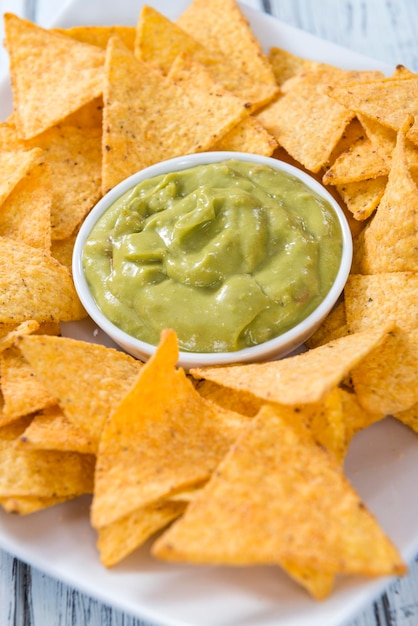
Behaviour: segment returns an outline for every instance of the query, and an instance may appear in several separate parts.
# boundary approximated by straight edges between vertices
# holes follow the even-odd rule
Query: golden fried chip
[[[331,184],[338,185],[372,179],[388,175],[390,168],[390,162],[385,151],[380,151],[367,136],[359,139],[340,155],[325,173],[322,182],[326,185]]]
[[[59,122],[68,115],[102,94],[103,82],[104,51],[98,47],[83,43],[61,34],[40,27],[29,21],[8,12],[5,16],[5,42],[9,55],[13,94],[15,105],[15,122],[20,134],[27,140]]]
[[[11,152],[18,150],[25,150],[26,146],[25,141],[20,138],[17,132],[14,122],[13,123],[14,115],[13,114],[5,121],[0,123],[0,151]]]
[[[40,147],[44,152],[45,158],[51,167],[53,180],[53,193],[51,213],[52,239],[63,239],[71,236],[92,207],[101,198],[101,129],[59,125],[50,129],[35,139],[31,143]]]
[[[33,167],[43,159],[43,151],[39,148],[35,148],[31,150],[8,150],[0,151],[0,205],[4,202],[13,189],[26,175]]]
[[[328,163],[331,154],[341,138],[345,129],[355,115],[345,107],[334,101],[321,89],[320,77],[316,76],[317,72],[311,72],[302,75],[296,89],[290,89],[274,102],[266,106],[261,112],[256,114],[256,118],[276,139],[281,146],[300,163],[309,170],[315,173]]]
[[[347,126],[344,131],[339,141],[330,155],[329,160],[326,166],[331,166],[335,162],[338,157],[346,151],[355,143],[360,139],[364,138],[365,134],[365,130],[363,126],[357,118],[353,118]]]
[[[51,248],[51,213],[53,192],[52,187],[52,176],[50,166],[45,162],[41,162],[34,165],[19,182],[0,206],[0,236],[11,238],[49,253]]]
[[[241,390],[239,392],[232,389],[228,389],[217,383],[207,380],[199,380],[191,379],[195,387],[201,396],[219,405],[228,410],[237,412],[237,413],[251,417],[255,416],[261,407],[262,403],[258,398],[251,394]]]
[[[244,102],[217,85],[215,89],[206,89],[202,84],[205,71],[198,63],[195,70],[193,87],[189,80],[186,90],[154,68],[139,60],[115,38],[110,40],[107,53],[103,131],[103,146],[102,191],[106,192],[123,179],[137,171],[160,160],[185,154],[208,150],[223,136],[249,113]]]
[[[110,25],[112,26],[76,26],[68,28],[54,28],[53,31],[69,36],[81,42],[96,46],[105,49],[110,38],[116,36],[133,52],[135,43],[136,31],[135,26]]]
[[[418,104],[414,95],[418,87],[418,74],[411,74],[402,78],[393,77],[385,78],[359,83],[350,82],[339,84],[330,88],[329,95],[340,103],[358,114],[366,116],[398,132],[404,122],[405,115],[409,113],[418,118]],[[418,122],[416,121],[408,133],[408,138],[416,144],[418,141]]]
[[[238,151],[270,156],[277,147],[277,143],[273,136],[253,117],[248,116],[242,120],[211,147],[211,150]],[[168,74],[169,78],[178,83],[187,91],[189,87],[193,89],[196,83],[196,62],[190,57],[188,57],[183,54],[179,54],[174,61]],[[216,83],[211,73],[204,71],[199,73],[200,83],[201,88],[209,92],[216,89]]]
[[[28,424],[28,419],[24,419],[0,428],[0,499],[6,499],[16,497],[65,498],[70,496],[74,497],[86,493],[92,493],[95,460],[94,456],[69,452],[65,453],[52,451],[25,450],[13,444]]]
[[[3,411],[0,420],[0,425],[4,425],[20,417],[25,415],[56,404],[56,398],[50,394],[47,388],[34,376],[34,372],[30,365],[26,362],[18,348],[12,347],[4,351],[0,355],[1,379],[1,389],[4,401]]]
[[[204,0],[193,0],[188,7],[177,20],[177,24],[210,51],[226,58],[228,62],[234,65],[241,74],[249,76],[257,86],[259,93],[259,105],[264,104],[277,93],[277,85],[273,71],[268,59],[264,53],[258,40],[253,33],[237,2],[233,0],[213,0],[209,3]]]
[[[60,497],[50,496],[52,497],[22,496],[17,496],[0,498],[0,504],[5,511],[12,514],[27,515],[52,506],[69,500],[75,498],[79,494],[71,494],[71,495]]]
[[[334,308],[325,319],[324,321],[311,337],[306,342],[307,348],[314,348],[327,343],[330,341],[349,334],[348,326],[346,321],[345,306],[344,301],[340,301]]]
[[[185,54],[201,64],[211,73],[214,81],[245,101],[251,111],[270,101],[278,91],[276,85],[268,86],[261,84],[248,75],[235,67],[223,53],[212,49],[208,49],[194,38],[194,34],[190,35],[176,24],[150,6],[145,5],[142,9],[138,20],[135,47],[135,54],[139,59],[157,66],[167,75],[178,54]]]
[[[366,410],[359,404],[358,399],[355,393],[339,388],[338,392],[341,398],[346,437],[346,444],[348,446],[355,435],[369,426],[385,417],[385,413],[372,413]]]
[[[99,96],[68,116],[62,121],[62,125],[69,126],[74,126],[78,128],[95,128],[101,130],[102,128],[103,112],[103,97]]]
[[[98,453],[91,517],[94,528],[106,526],[138,509],[163,499],[173,493],[206,480],[234,441],[247,420],[202,398],[194,388],[182,369],[176,369],[178,354],[177,338],[174,331],[163,331],[160,345],[154,355],[143,367],[134,385],[110,416],[103,430]]]
[[[182,514],[186,506],[184,502],[162,501],[142,507],[126,516],[98,529],[98,538],[97,545],[102,563],[107,567],[112,567],[139,547],[152,535],[166,526],[173,520]]]
[[[65,415],[59,406],[55,405],[49,408],[35,414],[31,422],[19,438],[19,445],[27,449],[59,450],[66,452],[71,451],[86,454],[95,454],[96,447],[80,429],[75,426]]]
[[[96,450],[103,426],[109,415],[127,392],[140,371],[142,364],[130,356],[111,348],[70,338],[41,336],[21,337],[18,345],[25,358],[32,366],[37,376],[54,396],[66,416],[91,442]]]
[[[341,185],[336,185],[337,190],[345,204],[356,220],[366,220],[374,212],[383,196],[386,186],[388,180],[386,176],[382,176],[375,179],[371,179],[357,182],[348,183]]]
[[[344,476],[339,466],[328,453],[314,443],[306,429],[291,423],[280,413],[280,408],[266,405],[249,424],[237,443],[226,456],[211,479],[181,517],[154,543],[152,551],[155,556],[169,560],[236,565],[263,563],[286,565],[290,562],[302,568],[306,567],[328,575],[339,572],[356,573],[372,576],[405,572],[406,568],[398,552]]]
[[[37,331],[41,325],[37,321],[33,320],[27,320],[14,327],[7,331],[5,335],[0,337],[0,353],[12,346],[17,338],[22,335],[30,334]]]
[[[282,48],[274,46],[270,50],[269,57],[269,61],[275,76],[276,81],[278,85],[282,85],[289,79],[303,72],[322,68],[324,67],[331,68],[331,66],[296,55]]]
[[[322,401],[335,385],[339,383],[355,365],[361,361],[371,350],[381,344],[392,326],[385,324],[378,328],[368,330],[363,333],[350,334],[304,353],[281,360],[262,363],[200,368],[193,368],[189,371],[194,377],[207,379],[229,388],[239,391],[243,390],[269,402],[291,405],[307,404]]]
[[[363,408],[372,413],[387,415],[404,411],[409,409],[418,402],[418,329],[408,331],[397,329],[391,332],[379,348],[372,351],[363,361],[353,368],[351,375],[355,391],[359,402]]]
[[[372,220],[360,234],[354,248],[354,256],[353,263],[357,272],[364,274],[369,274],[404,271],[418,272],[418,231],[417,226],[418,204],[418,187],[411,174],[406,155],[406,141],[405,136],[411,122],[409,119],[407,124],[399,131],[387,185],[383,196]]]
[[[63,239],[56,240],[52,240],[51,245],[51,256],[57,260],[60,264],[66,267],[68,271],[72,274],[72,259],[74,246],[78,231],[77,230],[69,236]]]
[[[418,274],[413,272],[395,272],[389,273],[370,275],[351,274],[348,278],[344,291],[347,322],[351,332],[357,332],[375,328],[383,323],[392,322],[406,331],[418,328]]]
[[[85,318],[86,314],[81,304],[68,271],[49,255],[26,244],[0,236],[0,292],[1,296],[0,311],[0,322],[17,323],[29,319],[33,319],[40,322],[67,321]]]

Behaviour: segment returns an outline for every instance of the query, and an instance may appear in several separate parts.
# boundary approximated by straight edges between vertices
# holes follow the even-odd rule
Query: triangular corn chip
[[[0,322],[17,323],[30,319],[40,322],[69,321],[85,318],[86,314],[80,302],[68,270],[49,255],[26,244],[4,237],[0,237]]]
[[[410,121],[399,131],[396,146],[393,153],[392,164],[385,192],[372,220],[360,234],[355,243],[353,264],[357,273],[367,274],[404,271],[418,272],[418,187],[411,174],[407,160],[405,135],[410,126]]]
[[[204,69],[197,63],[193,83],[189,80],[186,89],[164,75],[158,70],[135,57],[116,37],[109,41],[106,59],[106,77],[104,98],[102,191],[106,192],[123,179],[141,169],[164,159],[181,155],[208,150],[249,113],[246,103],[218,85],[214,88],[208,88],[206,81],[200,80]]]
[[[127,392],[137,376],[142,364],[130,356],[111,348],[70,338],[41,336],[21,337],[18,345],[25,358],[31,365],[39,379],[54,396],[66,416],[91,442],[96,450],[103,426],[109,414]]]
[[[59,498],[73,497],[93,491],[93,481],[95,460],[94,456],[70,452],[66,453],[53,451],[25,450],[14,444],[30,422],[25,418],[0,429],[0,498],[22,497]]]
[[[247,420],[202,398],[187,378],[183,370],[175,368],[178,357],[177,337],[173,331],[162,332],[161,343],[153,356],[144,366],[135,384],[111,415],[104,428],[99,447],[95,481],[95,490],[92,507],[92,523],[95,528],[103,527],[131,513],[137,509],[161,500],[173,493],[206,480],[234,441]]]
[[[34,415],[32,421],[19,438],[19,445],[27,449],[60,450],[66,452],[70,451],[86,454],[95,454],[96,447],[80,429],[75,426],[65,415],[59,406],[55,405]]]
[[[267,401],[290,405],[313,403],[322,401],[335,385],[339,383],[357,363],[361,361],[372,349],[381,344],[393,324],[391,324],[361,333],[352,334],[335,340],[312,350],[282,360],[251,364],[200,368],[193,368],[189,371],[194,377],[207,379],[236,390],[244,390]]]
[[[52,191],[52,176],[50,166],[45,162],[41,162],[34,165],[19,182],[0,206],[0,236],[12,238],[49,253],[51,248],[51,213],[53,192]]]
[[[395,77],[384,78],[356,84],[352,82],[342,83],[329,89],[329,95],[343,105],[350,109],[355,113],[363,115],[375,120],[391,129],[398,131],[404,122],[405,115],[409,113],[418,118],[418,103],[415,96],[418,86],[418,74],[411,74],[410,76],[401,78]],[[408,138],[416,144],[418,141],[418,121],[416,121],[408,133]]]
[[[399,554],[345,477],[339,466],[324,450],[313,443],[307,430],[300,425],[289,422],[279,407],[265,406],[251,423],[221,463],[209,482],[196,497],[180,520],[174,523],[153,545],[153,555],[164,559],[200,563],[238,565],[262,563],[285,565],[289,563],[329,574],[340,572],[370,575],[401,574],[406,568]]]
[[[173,520],[181,515],[184,511],[186,506],[185,502],[162,501],[138,509],[124,517],[98,529],[98,538],[97,545],[102,563],[107,567],[113,566],[131,553],[144,543],[151,536],[166,526]]]
[[[35,148],[31,150],[4,150],[0,151],[0,205],[5,201],[7,197],[13,189],[26,175],[33,167],[36,164],[43,160],[43,151],[39,148]]]
[[[264,85],[257,76],[256,80],[235,66],[227,56],[221,51],[207,48],[196,40],[194,33],[190,35],[177,24],[173,22],[153,8],[147,5],[142,8],[137,25],[137,35],[135,45],[135,53],[138,58],[157,66],[167,75],[178,54],[185,54],[192,57],[194,61],[201,63],[213,76],[214,81],[245,101],[251,111],[270,101],[278,91],[277,85],[273,82]]]
[[[348,278],[344,291],[347,322],[351,332],[355,333],[380,326],[382,324],[391,322],[403,329],[408,331],[418,328],[418,274],[414,272],[390,272],[386,273],[369,275],[351,274]]]
[[[27,140],[59,122],[68,115],[100,95],[103,89],[103,77],[104,51],[98,47],[83,43],[61,34],[43,28],[8,12],[5,16],[5,43],[9,54],[16,118],[16,125],[21,135]]]
[[[236,0],[213,0],[209,3],[204,0],[193,0],[188,7],[177,20],[177,24],[210,51],[216,54],[224,56],[230,64],[234,65],[241,74],[249,76],[258,86],[260,94],[260,103],[266,103],[266,94],[269,100],[277,91],[277,85],[272,68],[257,39],[251,29],[248,21],[243,14]]]

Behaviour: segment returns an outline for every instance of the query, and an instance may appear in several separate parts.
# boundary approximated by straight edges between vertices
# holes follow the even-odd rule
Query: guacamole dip
[[[181,350],[195,352],[219,352],[234,351],[270,340],[288,330],[309,315],[325,297],[337,275],[342,253],[342,232],[333,208],[296,178],[269,166],[238,160],[229,160],[170,173],[146,180],[129,190],[106,211],[93,228],[84,248],[83,263],[86,278],[99,308],[116,325],[129,334],[151,344],[158,344],[161,330],[168,327],[176,330]]]

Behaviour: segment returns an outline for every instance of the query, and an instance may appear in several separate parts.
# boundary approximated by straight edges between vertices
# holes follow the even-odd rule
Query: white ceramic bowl
[[[136,173],[118,184],[99,201],[86,218],[80,230],[75,243],[73,255],[73,275],[75,286],[81,301],[92,320],[118,345],[127,352],[142,360],[147,360],[155,351],[157,347],[133,337],[116,326],[103,314],[94,301],[84,274],[82,263],[82,254],[85,243],[95,223],[113,202],[132,187],[146,179],[173,171],[177,171],[196,166],[231,159],[236,159],[266,164],[297,177],[332,206],[336,214],[342,231],[343,247],[341,262],[336,278],[329,292],[316,309],[300,323],[281,335],[264,343],[237,351],[217,353],[180,352],[179,365],[187,369],[201,366],[262,361],[283,357],[302,345],[317,329],[334,306],[343,290],[351,267],[352,257],[352,237],[345,215],[338,204],[322,185],[313,178],[295,167],[276,159],[252,154],[236,152],[208,152],[170,159],[151,166]]]

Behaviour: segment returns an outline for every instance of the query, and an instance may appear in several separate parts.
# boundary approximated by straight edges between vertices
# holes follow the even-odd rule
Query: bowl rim
[[[93,227],[110,205],[131,188],[144,180],[172,171],[178,171],[199,165],[210,164],[233,159],[270,165],[299,179],[309,188],[329,203],[337,216],[342,234],[342,251],[339,268],[335,279],[330,289],[324,298],[310,314],[295,326],[280,335],[260,344],[229,352],[188,352],[180,350],[178,364],[188,368],[204,366],[211,366],[265,360],[282,357],[301,345],[315,330],[337,302],[343,290],[351,268],[353,252],[352,234],[346,216],[337,201],[325,187],[311,175],[295,166],[277,158],[235,151],[215,151],[196,153],[167,159],[142,169],[123,180],[103,196],[93,207],[81,225],[74,244],[72,259],[72,274],[76,291],[88,315],[115,343],[138,358],[147,359],[153,355],[158,346],[143,341],[134,337],[121,329],[108,319],[100,309],[93,298],[84,273],[82,262],[82,254],[85,243]]]

